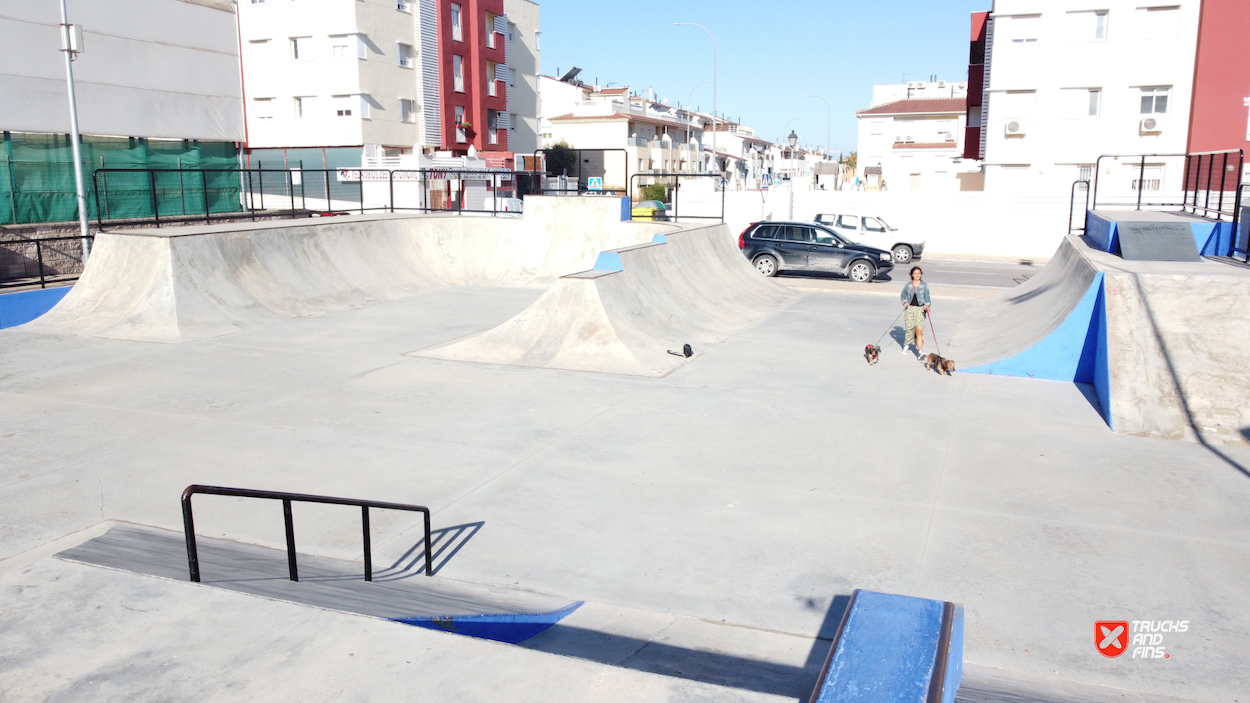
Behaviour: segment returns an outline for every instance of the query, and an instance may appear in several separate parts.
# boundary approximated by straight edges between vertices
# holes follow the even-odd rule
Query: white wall
[[[84,28],[84,50],[74,64],[80,128],[83,134],[161,138],[242,141],[244,137],[235,16],[229,4],[221,1],[184,2],[180,0],[68,0],[69,21]],[[70,130],[63,55],[60,51],[59,4],[51,1],[8,0],[0,11],[0,130],[67,134]]]
[[[1185,151],[1200,0],[1171,0],[1149,3],[1133,0],[995,0],[993,14],[993,44],[986,129],[985,190],[999,193],[1020,188],[1041,193],[1065,193],[1077,177],[1079,164],[1093,164],[1099,154],[1180,153]],[[1163,129],[1156,134],[1143,134],[1139,128],[1142,86],[1170,86],[1168,114],[1150,115],[1158,119]],[[1107,11],[1105,38],[1097,39],[1095,9]],[[1098,115],[1089,116],[1089,89],[1100,90]],[[1023,136],[1007,136],[1005,126],[1014,120],[1024,126]],[[1145,5],[1177,7],[1169,11],[1145,11]],[[1115,180],[1128,189],[1132,183],[1116,175]],[[1180,169],[1167,169],[1170,182]]]
[[[532,153],[539,148],[538,128],[539,100],[537,81],[541,71],[540,36],[540,9],[538,4],[529,0],[504,0],[505,13],[512,24],[513,40],[507,47],[507,61],[514,74],[512,82],[508,89],[508,111],[517,117],[508,136],[508,149],[515,153],[527,154]]]

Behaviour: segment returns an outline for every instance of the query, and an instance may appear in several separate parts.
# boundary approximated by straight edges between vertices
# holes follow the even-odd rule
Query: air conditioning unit
[[[902,143],[904,140],[902,136],[897,136],[895,137],[894,138],[894,142],[897,143]]]
[[[946,86],[946,82],[944,81],[938,81],[938,85],[937,83],[938,88],[945,88]]]
[[[942,135],[946,141],[950,141],[953,140],[953,136],[951,132],[944,132]]]
[[[1005,125],[1005,136],[1023,136],[1026,132],[1025,123],[1019,120],[1009,120]]]
[[[909,136],[906,136],[904,141],[907,143],[914,143],[914,140],[912,136],[908,135]]]
[[[909,89],[913,89],[917,87],[915,82],[908,82],[907,86],[908,86]]]
[[[1149,117],[1141,119],[1138,127],[1141,134],[1156,134],[1161,132],[1163,124],[1161,119],[1153,117]]]

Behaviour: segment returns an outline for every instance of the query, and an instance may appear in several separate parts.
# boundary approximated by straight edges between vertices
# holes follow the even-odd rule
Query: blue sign
[[[588,180],[588,189],[595,191],[601,191],[603,186],[603,179],[600,177],[590,177]]]
[[[765,187],[771,184],[771,175],[766,173],[762,175],[762,182]]]

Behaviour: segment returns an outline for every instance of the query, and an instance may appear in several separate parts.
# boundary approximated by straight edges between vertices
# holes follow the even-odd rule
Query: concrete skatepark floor
[[[0,332],[0,571],[0,689],[12,700],[221,697],[234,690],[256,698],[348,693],[377,698],[419,675],[445,700],[481,700],[507,685],[510,700],[732,700],[805,698],[801,677],[822,657],[839,597],[861,588],[962,602],[968,613],[966,701],[996,675],[1074,692],[1035,700],[1234,700],[1250,687],[1239,653],[1250,632],[1243,591],[1250,568],[1250,480],[1229,463],[1250,467],[1250,449],[1222,446],[1227,461],[1199,444],[1113,434],[1081,388],[1072,384],[965,375],[939,378],[886,343],[880,365],[867,367],[861,353],[898,311],[890,297],[814,291],[666,376],[652,378],[442,361],[403,354],[490,328],[534,302],[541,290],[458,288],[176,345]],[[180,530],[177,496],[191,482],[372,498],[430,505],[436,528],[473,525],[436,576],[588,601],[586,610],[535,639],[528,648],[581,656],[575,659],[56,560],[31,561],[29,550],[110,519]],[[1094,620],[1190,620],[1190,630],[1169,643],[1169,660],[1102,659],[1089,640]],[[283,543],[280,510],[222,498],[196,504],[201,534],[278,547]],[[295,507],[300,549],[329,557],[360,559],[358,514],[319,506]],[[374,520],[375,564],[403,564],[421,532],[407,516],[379,515]],[[611,642],[575,638],[578,630],[642,642],[640,649],[611,653]],[[938,300],[939,342],[962,302]],[[708,669],[746,659],[760,664],[734,677]]]

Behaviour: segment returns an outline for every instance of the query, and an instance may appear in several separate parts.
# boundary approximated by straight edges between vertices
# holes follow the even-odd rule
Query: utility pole
[[[76,98],[72,68],[72,63],[77,54],[82,51],[81,29],[68,23],[66,0],[60,0],[61,22],[60,26],[62,46],[61,50],[65,56],[65,67],[67,80],[70,115],[73,161],[77,198],[77,205],[83,255],[83,263],[85,268],[89,254],[89,230],[85,189],[83,175],[82,155],[76,107]]]
[[[712,122],[713,130],[712,141],[713,163],[716,163],[718,158],[716,144],[717,146],[717,57],[715,41],[711,33],[704,27],[698,24],[692,23],[674,23],[674,26],[695,26],[706,32],[712,42],[713,54],[713,99]]]

